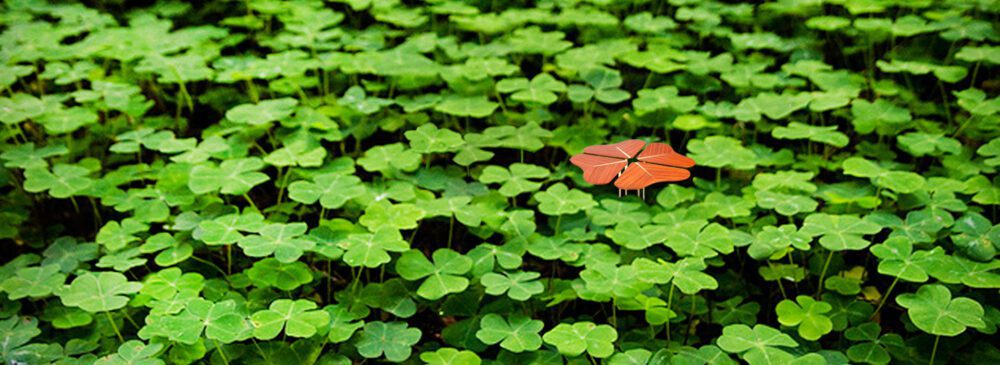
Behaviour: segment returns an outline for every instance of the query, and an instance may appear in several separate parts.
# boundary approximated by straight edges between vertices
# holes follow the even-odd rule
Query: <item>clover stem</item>
[[[612,296],[612,316],[611,321],[617,332],[617,317],[616,302],[616,298]]]
[[[225,245],[226,249],[226,258],[227,270],[227,274],[231,275],[232,250],[231,245],[230,243],[229,245]]]
[[[192,255],[191,258],[199,262],[209,266],[213,268],[225,277],[226,273],[220,268],[216,265],[210,261],[201,258],[195,255]]]
[[[243,196],[245,199],[254,209],[255,210],[259,212],[260,211],[254,202],[247,193],[244,193]]]
[[[118,338],[120,342],[120,343],[124,343],[125,341],[123,336],[122,335],[109,311],[105,311],[105,313],[109,322]]]
[[[455,220],[455,217],[453,213],[450,217],[448,236],[447,248],[451,249],[453,238],[453,232]]]
[[[224,364],[229,365],[229,362],[227,357],[224,351],[221,347],[217,340],[213,340],[213,342]]]
[[[672,311],[672,302],[675,286],[672,280],[670,289],[668,293],[667,309]],[[671,338],[670,323],[670,319],[668,319],[665,324],[665,328],[666,336],[668,343],[670,342]]]
[[[828,254],[823,267],[821,271],[821,276],[820,274],[818,285],[817,292],[814,296],[818,299],[822,292],[823,286],[823,280],[826,274],[833,257],[834,251],[830,250]]]
[[[691,296],[691,302],[692,300],[691,308],[687,325],[687,329],[685,330],[684,339],[684,345],[687,345],[690,333],[694,324],[696,313],[695,314],[696,308],[696,296]]]
[[[562,216],[563,215],[559,215],[557,218],[556,223],[554,229],[554,234],[558,234],[559,232]]]
[[[880,301],[878,305],[873,313],[870,318],[873,318],[879,314],[880,310],[888,300],[889,296],[899,280],[898,276],[894,278],[894,279]]]
[[[934,364],[934,362],[939,341],[940,337],[940,335],[936,335],[935,338],[934,344],[932,350],[930,359],[929,364],[932,365]]]
[[[250,79],[245,80],[245,81],[251,100],[256,104],[259,100],[259,95],[254,82]]]
[[[945,112],[949,125],[953,124],[953,120],[952,115],[948,101],[947,92],[943,84],[939,78],[937,83],[940,89],[942,98],[942,102],[944,106]]]
[[[715,181],[716,189],[717,190],[721,189],[721,167],[716,169],[716,177]]]

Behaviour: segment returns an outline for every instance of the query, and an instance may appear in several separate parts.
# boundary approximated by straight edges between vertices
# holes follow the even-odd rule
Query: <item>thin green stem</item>
[[[218,342],[218,341],[213,339],[213,342],[224,364],[229,365],[228,357],[226,355],[223,349]]]
[[[935,360],[937,348],[939,343],[940,337],[940,335],[936,335],[935,338],[934,344],[932,350],[929,365],[933,365]]]
[[[120,342],[120,343],[124,343],[125,341],[123,336],[117,326],[114,320],[109,311],[105,311],[105,313],[109,322],[118,338]]]
[[[897,275],[892,282],[886,292],[882,297],[877,307],[871,316],[873,318],[878,315],[881,309],[885,304],[888,301],[889,297],[899,280],[899,278]]]
[[[821,271],[821,276],[820,274],[818,285],[817,292],[814,296],[818,299],[823,289],[823,281],[825,277],[832,259],[834,253],[831,249],[828,254],[823,267]]]
[[[455,217],[453,213],[450,217],[449,229],[448,234],[447,248],[451,249],[453,238],[453,231],[454,229]]]

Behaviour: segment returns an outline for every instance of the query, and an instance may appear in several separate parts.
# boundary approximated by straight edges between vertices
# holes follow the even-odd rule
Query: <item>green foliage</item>
[[[506,2],[360,0],[187,2],[169,0],[84,2],[6,1],[0,17],[0,241],[0,362],[7,364],[489,364],[847,364],[997,363],[1000,316],[1000,87],[1000,7],[989,1],[582,1]],[[687,180],[656,184],[638,192],[588,184],[568,160],[588,147],[631,139],[665,143],[696,162]],[[659,174],[638,156],[627,161],[630,173]]]

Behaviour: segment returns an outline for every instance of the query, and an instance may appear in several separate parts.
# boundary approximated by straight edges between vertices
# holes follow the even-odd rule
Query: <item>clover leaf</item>
[[[451,152],[456,150],[465,143],[461,135],[449,129],[440,129],[432,124],[424,124],[417,128],[403,133],[409,141],[411,149],[417,153],[426,154],[446,152]]]
[[[952,293],[944,285],[934,284],[921,286],[916,293],[906,293],[897,297],[896,302],[908,310],[908,316],[918,328],[933,335],[946,336],[956,336],[965,331],[967,327],[983,328],[985,324],[982,319],[984,311],[982,306],[975,300],[962,297],[952,299]]]
[[[510,78],[502,80],[496,83],[496,90],[501,93],[512,93],[511,99],[527,103],[535,103],[543,105],[548,105],[554,103],[558,98],[557,94],[566,91],[566,84],[558,80],[546,73],[542,73],[537,75],[529,81],[525,78]]]
[[[246,270],[246,274],[250,281],[255,285],[262,288],[273,287],[286,291],[290,291],[313,280],[313,275],[307,264],[297,261],[289,263],[283,263],[274,258],[267,258],[262,260],[256,261],[250,269]]]
[[[926,181],[923,177],[915,173],[907,171],[894,171],[885,169],[873,162],[860,157],[851,157],[843,161],[843,170],[845,174],[860,177],[866,177],[872,180],[874,184],[894,191],[900,193],[912,193],[923,188]]]
[[[417,227],[417,222],[424,217],[425,212],[414,205],[405,203],[401,204],[392,204],[386,201],[380,201],[370,205],[365,209],[365,213],[359,218],[358,222],[370,229],[392,228],[397,229],[413,229]]]
[[[442,348],[432,352],[425,352],[420,355],[421,360],[430,365],[477,365],[481,364],[481,359],[476,353],[468,350],[464,350],[460,351],[453,348]]]
[[[848,136],[838,131],[836,126],[823,127],[817,126],[813,126],[798,122],[790,122],[786,127],[778,127],[772,130],[772,136],[781,139],[793,139],[791,140],[805,139],[838,147],[844,147],[848,144],[849,140]]]
[[[158,343],[153,343],[148,345],[138,340],[131,340],[121,344],[118,348],[117,353],[98,359],[94,364],[97,365],[127,365],[131,364],[154,365],[161,365],[166,363],[162,360],[156,357],[164,346]]]
[[[821,301],[816,301],[810,297],[802,295],[798,295],[794,301],[786,299],[778,303],[775,309],[778,316],[778,320],[782,325],[791,326],[797,326],[799,335],[804,339],[814,341],[833,330],[833,323],[825,314],[831,311],[833,307],[829,304]]]
[[[691,140],[688,144],[687,149],[692,154],[688,155],[700,165],[718,168],[727,167],[743,170],[753,169],[757,165],[756,160],[756,155],[750,150],[746,148],[737,140],[729,137],[721,136],[711,136],[701,140]]]
[[[677,88],[673,86],[663,86],[655,89],[642,89],[638,91],[638,97],[633,100],[633,107],[636,111],[636,115],[644,115],[659,110],[667,109],[677,113],[686,113],[692,111],[698,104],[697,96],[680,96]]]
[[[13,275],[0,282],[0,291],[6,292],[10,300],[15,300],[27,297],[36,298],[43,298],[57,292],[61,287],[66,279],[66,275],[61,273],[58,265],[51,264],[42,266],[20,268]]]
[[[451,249],[442,248],[434,251],[432,255],[433,262],[429,260],[419,251],[413,250],[404,252],[396,263],[396,269],[400,276],[409,281],[416,281],[426,278],[417,289],[417,294],[425,299],[436,300],[450,293],[458,293],[468,288],[469,280],[461,276],[472,269],[472,260]]]
[[[24,174],[25,180],[23,186],[25,191],[36,193],[47,191],[53,198],[65,198],[76,195],[94,185],[95,181],[87,176],[92,172],[88,169],[77,165],[55,164],[50,172],[46,167],[35,167],[25,170]]]
[[[529,299],[534,295],[544,292],[544,285],[540,282],[536,280],[541,274],[537,272],[520,272],[506,273],[501,274],[493,273],[487,273],[481,277],[481,282],[486,288],[486,292],[491,295],[502,295],[505,293],[512,299],[519,301],[524,301]]]
[[[172,340],[187,344],[196,344],[203,332],[206,338],[224,343],[230,343],[250,337],[253,329],[251,322],[237,310],[237,304],[232,300],[227,300],[215,303],[199,298],[197,298],[186,304],[184,311],[177,315],[165,318],[163,325]]]
[[[397,229],[389,228],[382,228],[372,233],[357,233],[348,235],[347,238],[339,243],[340,247],[346,250],[342,258],[348,265],[356,267],[361,266],[373,268],[392,261],[388,252],[403,252],[409,250],[409,244],[404,240]]]
[[[277,336],[284,329],[285,335],[293,337],[312,337],[318,329],[326,326],[331,319],[327,312],[317,309],[316,302],[300,299],[295,300],[283,299],[277,299],[272,302],[267,309],[256,312],[250,317],[253,328],[253,334],[256,339],[269,340]]]
[[[762,260],[776,254],[782,253],[789,247],[793,247],[800,250],[809,250],[812,239],[810,235],[798,231],[794,224],[787,224],[776,227],[772,226],[763,227],[757,234],[748,249],[748,254],[753,258],[757,260]]]
[[[131,282],[122,274],[115,272],[87,272],[75,278],[67,287],[57,293],[64,305],[72,307],[78,307],[88,312],[104,312],[119,309],[125,306],[129,299],[127,295],[139,292],[144,285],[137,282]]]
[[[609,325],[597,325],[592,322],[577,322],[572,324],[566,323],[561,323],[544,334],[543,339],[544,341],[557,347],[560,353],[569,356],[579,356],[585,352],[591,356],[598,358],[605,358],[611,356],[614,351],[614,342],[618,337],[617,331]]]
[[[860,237],[880,232],[882,227],[865,219],[852,215],[835,215],[823,213],[815,213],[806,217],[800,232],[813,237],[820,236],[819,243],[825,248],[832,251],[853,250],[860,250],[869,246],[871,242]]]
[[[484,316],[480,321],[480,326],[476,334],[477,338],[487,344],[495,344],[500,343],[501,347],[509,351],[517,353],[537,350],[541,347],[542,339],[539,333],[544,326],[543,322],[527,316],[515,314],[505,318],[496,314],[491,313]]]
[[[536,192],[533,196],[539,203],[538,207],[541,212],[547,215],[560,215],[573,214],[588,209],[597,205],[590,194],[576,189],[569,189],[564,183],[558,183],[551,186],[544,191]]]
[[[765,364],[778,364],[791,362],[795,357],[779,347],[797,347],[798,343],[789,336],[769,326],[758,324],[752,328],[743,324],[724,326],[721,336],[717,339],[718,346],[723,350],[729,353],[740,354],[741,358],[752,365]]]
[[[496,183],[502,184],[499,190],[500,193],[508,197],[513,197],[526,192],[536,191],[541,187],[541,183],[529,179],[540,179],[548,177],[550,174],[549,170],[543,167],[535,165],[519,163],[513,163],[507,168],[493,165],[487,166],[483,169],[478,179],[481,182],[489,184]]]
[[[290,116],[294,111],[296,105],[298,105],[298,101],[291,98],[282,98],[278,99],[265,100],[255,104],[245,104],[239,105],[229,110],[225,114],[226,118],[234,122],[248,124],[252,126],[264,125],[275,121],[279,121]]]
[[[870,252],[874,255],[879,258],[878,271],[879,273],[896,277],[905,280],[913,282],[924,282],[928,280],[928,275],[925,269],[926,266],[932,264],[932,251],[921,251],[913,252],[913,245],[910,240],[904,237],[892,237],[880,244],[871,247]]]
[[[419,342],[422,332],[417,328],[409,328],[405,322],[387,322],[375,321],[366,324],[356,345],[359,354],[367,358],[378,358],[384,354],[386,360],[393,362],[404,362],[411,354],[413,345]]]
[[[238,241],[238,245],[243,249],[244,254],[251,257],[265,257],[273,254],[278,261],[285,263],[296,261],[304,252],[315,247],[315,242],[305,238],[299,238],[309,229],[305,223],[299,222],[295,223],[271,223],[260,227],[257,234],[243,237]]]
[[[269,180],[269,176],[258,171],[264,167],[264,163],[261,159],[255,157],[232,159],[223,161],[218,167],[211,164],[200,164],[191,169],[187,186],[196,194],[204,194],[219,191],[223,194],[234,195],[243,195],[250,191],[253,187]]]
[[[375,146],[365,151],[365,154],[357,160],[358,164],[367,171],[374,172],[391,173],[394,171],[412,171],[417,169],[420,165],[420,155],[412,149],[406,149],[402,143],[394,143],[385,145]]]
[[[472,117],[477,118],[483,118],[491,115],[498,108],[499,104],[488,100],[486,97],[462,96],[451,95],[446,97],[434,107],[434,110],[443,113],[456,116]]]

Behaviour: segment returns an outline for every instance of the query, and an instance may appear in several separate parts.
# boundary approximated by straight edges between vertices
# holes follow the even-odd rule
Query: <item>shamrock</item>
[[[860,177],[867,177],[877,186],[884,187],[899,193],[912,193],[923,188],[926,180],[921,176],[915,173],[906,171],[893,171],[885,169],[873,162],[860,157],[851,157],[843,161],[843,170],[845,174]]]
[[[524,301],[529,299],[534,295],[544,292],[544,285],[540,282],[536,280],[541,274],[537,272],[514,272],[501,274],[493,273],[487,273],[481,277],[481,282],[486,288],[486,292],[491,295],[502,295],[505,293],[512,299],[519,301]]]
[[[218,167],[213,164],[199,164],[192,168],[189,175],[188,186],[195,194],[204,194],[219,191],[223,194],[234,195],[243,195],[250,191],[253,187],[271,179],[265,174],[258,171],[264,167],[263,161],[255,157],[244,158],[224,160]]]
[[[671,232],[665,227],[661,225],[651,225],[641,226],[637,223],[633,221],[624,221],[613,228],[605,231],[605,235],[612,239],[615,243],[631,250],[642,250],[654,245],[665,242],[671,236]]]
[[[243,340],[250,336],[252,329],[251,323],[237,309],[236,303],[232,300],[227,300],[215,303],[199,298],[197,298],[186,304],[184,311],[177,315],[165,318],[163,325],[172,340],[187,344],[193,344],[197,342],[203,333],[206,338],[224,343],[231,343],[239,340]]]
[[[538,191],[533,196],[539,203],[538,207],[541,212],[547,215],[560,215],[573,214],[597,205],[591,195],[580,190],[567,188],[565,184],[561,183],[557,183],[544,191]]]
[[[464,96],[451,95],[446,97],[434,107],[434,110],[443,113],[456,116],[472,117],[477,118],[484,118],[491,115],[497,108],[499,104],[488,100],[486,97]]]
[[[15,315],[0,321],[0,356],[5,362],[9,361],[12,363],[20,362],[18,358],[32,346],[29,342],[35,337],[42,333],[38,328],[38,319],[31,317],[23,317]]]
[[[289,117],[294,111],[296,105],[298,105],[298,101],[290,98],[282,98],[278,99],[265,100],[255,104],[245,104],[239,105],[227,111],[225,115],[227,119],[237,123],[242,123],[257,126],[263,125]]]
[[[733,252],[733,243],[728,229],[717,223],[710,224],[705,221],[698,220],[681,222],[667,233],[667,239],[663,242],[681,256],[691,256],[707,258],[716,256],[720,253],[724,254]]]
[[[677,113],[686,113],[692,111],[698,104],[698,99],[694,96],[680,96],[677,88],[673,86],[665,86],[654,89],[642,89],[638,91],[638,97],[633,100],[633,107],[636,111],[636,115],[642,115],[663,109],[668,109]]]
[[[566,84],[558,80],[546,73],[542,73],[537,75],[529,81],[525,78],[510,78],[502,80],[496,83],[496,90],[501,93],[512,93],[511,99],[527,103],[535,103],[543,105],[548,105],[554,103],[559,97],[555,94],[566,91]]]
[[[464,142],[461,135],[448,129],[440,129],[432,124],[424,124],[414,130],[407,131],[404,134],[409,141],[411,149],[417,153],[426,154],[446,152],[451,152],[457,150]]]
[[[349,310],[346,305],[339,304],[327,306],[323,309],[330,315],[330,322],[328,330],[327,337],[331,342],[338,343],[343,342],[351,338],[357,330],[364,326],[363,321],[359,321],[361,316]]]
[[[810,248],[811,236],[797,230],[794,224],[786,224],[778,227],[770,226],[763,227],[757,234],[748,249],[748,254],[753,258],[757,260],[761,260],[783,252],[790,246],[800,250],[807,250]]]
[[[822,143],[838,147],[845,147],[849,141],[847,135],[838,131],[836,126],[822,127],[809,125],[798,122],[790,122],[786,127],[778,127],[772,130],[772,136],[781,139],[790,139],[794,140],[801,139]]]
[[[442,348],[432,352],[425,352],[420,355],[420,359],[426,363],[432,365],[478,365],[481,363],[481,359],[474,352],[467,350],[460,351],[453,348]]]
[[[0,154],[0,159],[5,160],[4,167],[13,168],[32,169],[34,168],[43,169],[49,166],[48,162],[46,158],[63,155],[69,152],[66,146],[61,144],[49,145],[36,149],[34,142],[29,142],[6,150]]]
[[[402,143],[395,143],[391,144],[383,145],[373,147],[367,150],[363,156],[357,160],[358,164],[367,171],[375,172],[390,173],[394,171],[412,171],[417,169],[420,165],[420,155],[412,149],[406,149]]]
[[[272,223],[265,225],[258,230],[258,234],[246,236],[239,240],[238,244],[246,255],[252,257],[261,257],[268,256],[273,254],[278,261],[285,263],[296,261],[305,251],[312,249],[315,245],[314,241],[304,238],[299,238],[309,229],[305,223],[299,222],[295,223]]]
[[[613,295],[617,297],[629,298],[637,295],[649,286],[637,279],[637,269],[629,265],[618,266],[612,263],[606,262],[596,262],[587,265],[587,268],[580,273],[580,278],[585,282],[585,288],[589,291],[606,295]]]
[[[870,250],[872,254],[879,258],[878,272],[882,274],[893,276],[905,280],[913,282],[922,282],[927,281],[928,277],[925,267],[932,264],[932,254],[936,251],[923,251],[913,252],[913,246],[909,239],[902,237],[892,237],[880,244],[872,246]]]
[[[432,255],[433,263],[425,257],[420,251],[412,250],[404,252],[396,263],[396,269],[400,276],[409,281],[414,281],[426,278],[417,289],[417,294],[425,299],[436,300],[450,293],[457,293],[465,290],[469,283],[468,279],[460,276],[468,272],[472,266],[472,260],[450,249],[443,248],[434,251]]]
[[[392,228],[397,229],[413,229],[417,227],[417,222],[426,215],[423,210],[411,204],[392,204],[386,201],[379,201],[370,205],[365,209],[365,213],[358,219],[359,223],[370,229]]]
[[[94,362],[95,365],[127,365],[131,364],[154,365],[161,365],[166,363],[162,360],[156,358],[164,346],[158,343],[154,343],[148,345],[138,340],[131,340],[120,345],[116,353],[103,357]]]
[[[413,345],[419,342],[422,334],[418,328],[409,328],[405,322],[387,322],[375,321],[366,324],[356,345],[359,354],[367,358],[378,358],[384,354],[387,360],[393,362],[404,362],[411,354]]]
[[[982,328],[987,325],[983,321],[984,309],[976,300],[963,297],[952,299],[952,294],[948,288],[939,284],[931,285],[922,285],[916,293],[908,293],[900,295],[895,299],[897,303],[908,310],[908,316],[918,328],[932,335],[953,337],[961,334],[968,327]]]
[[[27,297],[36,298],[43,298],[58,291],[61,287],[66,279],[66,275],[61,273],[58,265],[51,264],[42,266],[20,268],[13,275],[0,282],[0,290],[7,292],[9,300],[15,300]]]
[[[150,275],[145,279],[140,294],[149,296],[159,300],[167,300],[180,292],[194,293],[195,295],[203,289],[204,285],[204,278],[201,274],[195,273],[184,273],[178,268],[168,268]]]
[[[289,263],[283,263],[274,258],[267,258],[255,262],[251,268],[246,271],[247,278],[255,285],[262,288],[273,287],[286,291],[290,291],[313,280],[313,276],[309,266],[304,263],[297,261]]]
[[[882,227],[865,219],[852,215],[835,215],[823,213],[815,213],[806,217],[800,232],[812,237],[820,236],[819,243],[825,248],[832,251],[853,250],[859,250],[867,247],[872,243],[860,237],[880,232]]]
[[[890,355],[886,348],[886,345],[891,345],[895,342],[901,342],[902,340],[898,335],[892,334],[887,334],[880,337],[881,327],[876,323],[869,322],[847,329],[844,333],[845,337],[851,341],[860,342],[851,346],[846,352],[849,359],[856,362],[877,365],[885,365],[890,363],[891,359]]]
[[[752,169],[757,165],[756,156],[753,152],[746,148],[737,140],[729,137],[719,136],[711,136],[701,140],[691,140],[688,144],[687,148],[691,153],[691,158],[699,164],[715,168],[730,167],[735,169],[746,170]]]
[[[125,295],[136,293],[144,286],[140,283],[128,281],[124,275],[116,272],[86,272],[76,277],[71,283],[57,294],[65,306],[78,307],[88,312],[106,312],[124,307],[130,299]]]
[[[798,295],[794,301],[786,299],[778,303],[775,309],[778,316],[778,320],[782,325],[791,326],[798,326],[798,333],[804,339],[813,341],[818,340],[821,336],[830,332],[833,328],[832,321],[824,314],[831,311],[833,307],[829,304],[821,301],[816,301],[810,297],[802,295]]]
[[[25,191],[36,193],[47,191],[53,198],[65,198],[77,195],[93,185],[95,181],[87,176],[92,172],[86,168],[76,165],[60,164],[53,165],[51,172],[46,168],[42,166],[38,166],[27,169],[24,173],[25,180],[23,186]]]
[[[778,347],[797,347],[798,343],[789,336],[769,326],[758,324],[752,328],[743,324],[724,326],[721,336],[717,340],[718,347],[729,353],[738,354],[751,365],[789,363],[794,359],[793,355]]]
[[[210,246],[231,244],[237,242],[245,237],[241,232],[255,232],[261,229],[264,225],[264,218],[260,213],[252,211],[246,211],[243,213],[233,213],[220,216],[210,220],[207,219],[200,222],[194,236]]]
[[[861,99],[857,99],[852,102],[851,110],[853,117],[852,121],[855,131],[861,134],[869,134],[878,128],[880,134],[889,134],[881,132],[902,125],[912,120],[912,116],[909,110],[898,106],[881,98],[871,102]]]
[[[487,344],[493,344],[500,343],[500,346],[506,350],[517,353],[537,350],[541,347],[542,339],[538,334],[544,326],[543,322],[527,316],[515,314],[505,318],[496,314],[491,313],[482,317],[479,330],[475,333],[477,338]]]
[[[586,352],[591,356],[598,358],[605,358],[611,356],[614,351],[614,342],[619,337],[614,328],[608,325],[597,325],[591,322],[577,322],[572,324],[566,323],[561,323],[544,334],[543,339],[544,341],[557,347],[560,353],[569,356],[578,356]]]
[[[281,299],[272,301],[268,309],[256,312],[250,317],[253,328],[253,336],[258,339],[267,340],[273,339],[284,329],[285,334],[292,337],[312,337],[318,329],[326,326],[330,320],[330,315],[326,312],[318,309],[315,302],[299,299],[295,300]]]
[[[540,179],[548,177],[550,174],[549,170],[543,167],[535,165],[519,163],[513,163],[507,168],[493,165],[487,166],[483,169],[478,179],[481,182],[489,184],[494,183],[503,183],[498,192],[508,197],[513,197],[526,192],[537,191],[542,184],[529,179]]]
[[[403,252],[409,250],[409,244],[404,240],[397,229],[389,228],[382,228],[372,233],[360,233],[348,235],[346,239],[339,244],[345,251],[343,258],[344,262],[351,266],[361,266],[373,268],[392,261],[388,252]]]

